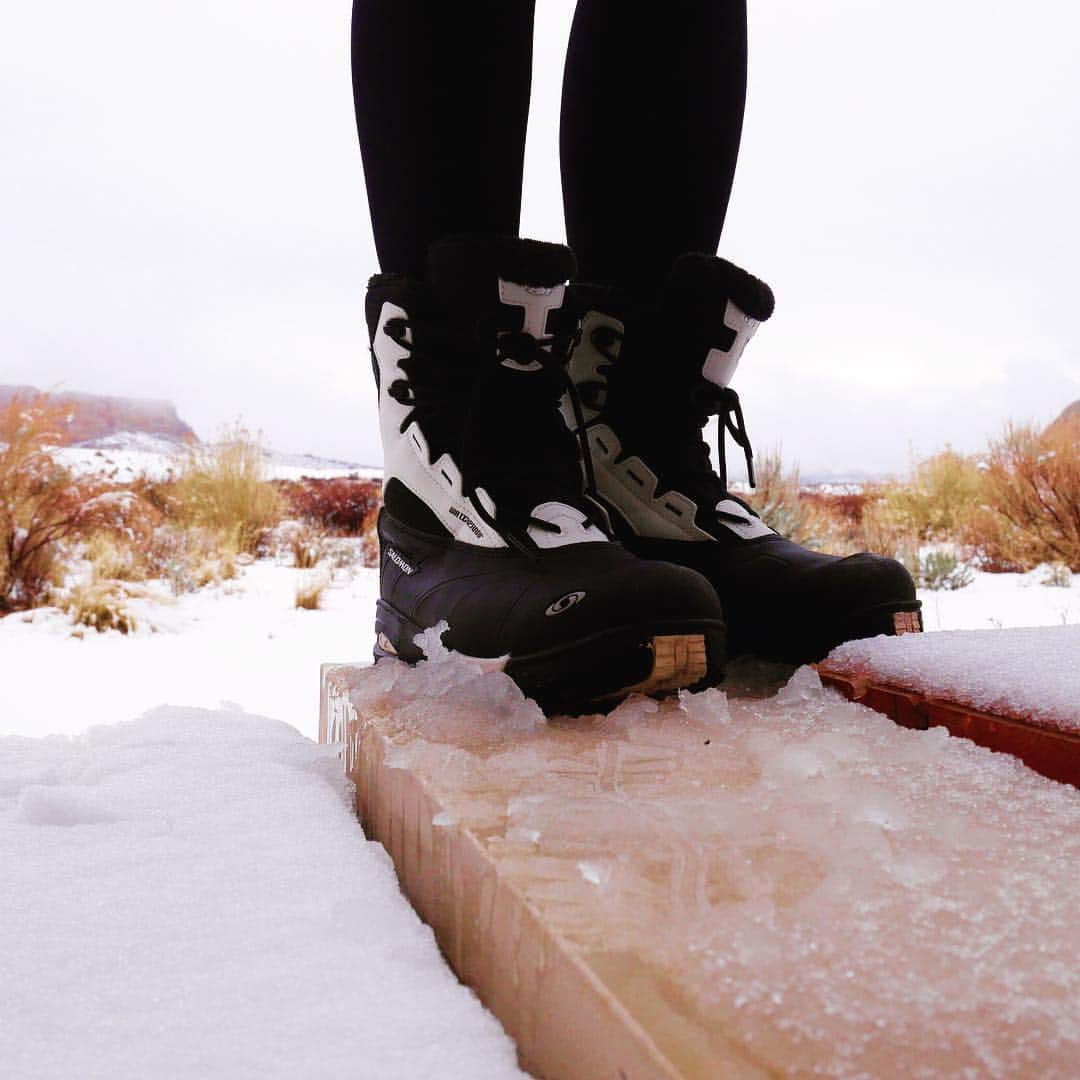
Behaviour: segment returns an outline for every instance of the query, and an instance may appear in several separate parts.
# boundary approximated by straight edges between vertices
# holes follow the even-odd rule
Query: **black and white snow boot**
[[[920,607],[909,572],[895,560],[866,553],[840,557],[811,551],[779,535],[727,487],[723,445],[728,434],[744,452],[753,484],[752,454],[737,394],[729,385],[747,341],[773,311],[773,295],[767,285],[723,259],[693,253],[677,260],[659,299],[650,309],[634,309],[606,290],[572,286],[582,323],[569,367],[584,416],[596,493],[608,512],[614,533],[634,554],[693,567],[709,577],[721,600],[727,622],[729,655],[744,653],[795,663],[816,661],[846,639],[921,630]],[[701,432],[711,415],[719,416],[719,474],[714,470]],[[563,415],[572,430],[579,426],[566,401]]]
[[[366,304],[384,453],[384,506],[379,519],[381,592],[376,618],[376,657],[394,655],[411,662],[423,658],[415,637],[445,619],[447,647],[498,665],[547,710],[576,710],[638,691],[650,693],[711,684],[721,678],[724,653],[723,612],[708,580],[690,569],[636,558],[606,532],[602,513],[583,493],[579,445],[560,417],[560,400],[570,386],[565,363],[578,321],[563,305],[566,282],[576,268],[569,248],[534,241],[491,237],[447,240],[431,248],[426,281],[379,274],[370,281]]]

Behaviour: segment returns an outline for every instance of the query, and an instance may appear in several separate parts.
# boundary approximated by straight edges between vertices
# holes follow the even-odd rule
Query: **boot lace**
[[[477,350],[462,354],[460,330],[432,319],[424,321],[422,346],[418,349],[409,331],[416,329],[410,320],[400,317],[388,320],[383,329],[392,340],[410,354],[398,363],[407,376],[393,381],[386,390],[393,399],[411,407],[398,428],[401,433],[415,420],[428,437],[430,464],[448,450],[460,464],[464,494],[471,499],[478,513],[510,546],[534,555],[539,549],[527,532],[530,527],[557,534],[561,527],[530,513],[540,501],[560,501],[582,512],[588,524],[606,528],[596,506],[581,492],[581,467],[585,472],[587,493],[596,489],[580,400],[566,368],[565,352],[556,348],[556,334],[537,337],[523,330],[495,332],[477,324],[477,339],[488,340],[495,333],[496,358],[477,361]],[[564,392],[572,403],[578,428],[577,447],[556,409]],[[493,515],[476,494],[479,487],[491,493],[497,509]]]
[[[578,388],[582,400],[589,408],[604,409],[610,397],[613,407],[612,426],[620,435],[624,448],[622,457],[640,454],[651,466],[657,464],[661,484],[667,477],[704,505],[733,501],[756,518],[756,512],[743,500],[729,491],[727,483],[726,439],[728,434],[744,454],[750,488],[756,487],[753,452],[737,391],[716,385],[695,372],[688,378],[677,372],[666,372],[646,386],[639,366],[620,366],[620,375],[638,384],[610,396],[607,373],[619,363],[615,347],[624,335],[611,325],[600,325],[590,333],[590,343],[605,361],[597,366],[598,379],[583,381]],[[711,415],[719,417],[718,450],[718,470],[712,466],[710,447],[701,435]],[[734,521],[744,521],[740,514],[715,509],[716,516]],[[647,401],[652,404],[647,414],[640,404]],[[619,409],[623,400],[637,407]]]

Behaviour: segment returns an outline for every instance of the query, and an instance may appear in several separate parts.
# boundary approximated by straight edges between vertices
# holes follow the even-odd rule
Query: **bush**
[[[899,526],[923,540],[950,540],[970,521],[983,499],[983,481],[977,461],[948,449],[914,466],[908,482],[888,485],[882,494],[890,514]]]
[[[62,602],[63,609],[69,613],[76,625],[99,631],[115,630],[125,635],[135,631],[136,624],[125,603],[126,597],[115,585],[103,582],[78,584]]]
[[[885,497],[878,496],[866,504],[862,514],[852,549],[882,555],[899,560],[917,580],[919,571],[919,538],[908,523],[899,518]]]
[[[1080,443],[1067,428],[1040,433],[1029,426],[1009,426],[1003,436],[991,442],[983,470],[985,502],[967,530],[967,540],[990,566],[1029,570],[1043,563],[1061,563],[1072,571],[1080,571]]]
[[[970,566],[962,562],[953,553],[946,551],[931,551],[919,559],[919,567],[916,580],[920,587],[935,591],[940,590],[955,591],[970,585],[974,579],[974,574]]]
[[[56,462],[49,448],[63,441],[64,411],[50,404],[46,394],[28,398],[14,397],[0,413],[0,613],[35,606],[43,601],[62,575],[61,557],[64,544],[75,539],[93,522],[95,510],[85,487],[77,484],[69,471]]]
[[[1044,568],[1044,572],[1040,580],[1040,584],[1049,587],[1071,588],[1071,572],[1065,564],[1058,562],[1049,564]]]
[[[306,575],[296,584],[294,605],[297,609],[314,610],[320,608],[323,594],[328,584],[327,578],[322,575]]]
[[[770,527],[797,543],[816,549],[826,548],[836,539],[833,528],[826,515],[819,512],[811,501],[802,496],[798,466],[785,468],[780,447],[776,447],[765,452],[755,459],[756,486],[747,497],[747,501]]]
[[[203,527],[181,527],[167,522],[156,530],[147,550],[148,576],[165,578],[175,597],[223,580],[236,578],[241,557],[232,538],[217,530]]]
[[[264,450],[260,442],[242,427],[237,426],[225,433],[223,439],[213,446],[191,447],[178,466],[176,482],[168,496],[170,515],[181,524],[211,529],[227,539],[236,551],[254,554],[265,540],[266,533],[282,518],[282,501],[275,486],[265,476]]]
[[[102,581],[144,581],[149,575],[144,551],[131,543],[119,538],[113,533],[103,530],[98,530],[91,534],[85,546],[84,555],[91,565],[95,579]]]
[[[353,536],[362,535],[365,531],[372,513],[376,512],[381,502],[381,482],[376,479],[364,479],[353,477],[316,478],[306,477],[297,481],[282,481],[278,485],[288,508],[288,516],[319,526],[329,534]]]
[[[279,550],[284,549],[291,557],[293,566],[299,569],[312,569],[326,556],[328,539],[324,530],[319,526],[307,521],[288,520],[281,523],[277,530],[275,538]]]

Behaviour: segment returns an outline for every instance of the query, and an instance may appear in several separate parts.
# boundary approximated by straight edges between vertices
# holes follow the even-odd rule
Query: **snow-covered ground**
[[[265,560],[244,568],[238,580],[169,601],[135,601],[137,632],[73,635],[67,616],[50,609],[0,618],[0,956],[0,1076],[7,1077],[247,1076],[496,1077],[517,1074],[511,1047],[494,1022],[446,970],[429,933],[415,921],[380,850],[363,841],[332,755],[316,746],[319,664],[369,658],[377,574],[361,568],[328,588],[321,611],[296,610],[292,601],[300,572]],[[923,594],[928,630],[1080,623],[1080,584],[1047,588],[1031,575],[977,575],[973,585],[956,592]]]
[[[153,480],[163,479],[174,471],[183,447],[170,439],[129,431],[84,444],[57,448],[53,452],[56,458],[78,475],[99,475],[116,483],[127,483],[142,475]],[[326,478],[342,476],[356,476],[362,478],[382,478],[381,468],[303,454],[294,454],[270,450],[266,458],[266,474],[273,479]]]

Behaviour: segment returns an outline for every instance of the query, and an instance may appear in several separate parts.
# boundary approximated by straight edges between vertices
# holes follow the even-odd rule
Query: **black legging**
[[[654,291],[678,253],[716,252],[730,194],[742,126],[746,75],[746,0],[668,0],[660,7],[621,0],[578,0],[566,61],[562,104],[560,150],[568,243],[578,255],[580,279],[617,285],[641,296]],[[374,235],[382,269],[423,276],[428,244],[448,234],[484,232],[518,234],[523,162],[531,79],[534,0],[354,0],[352,34],[354,98]]]

